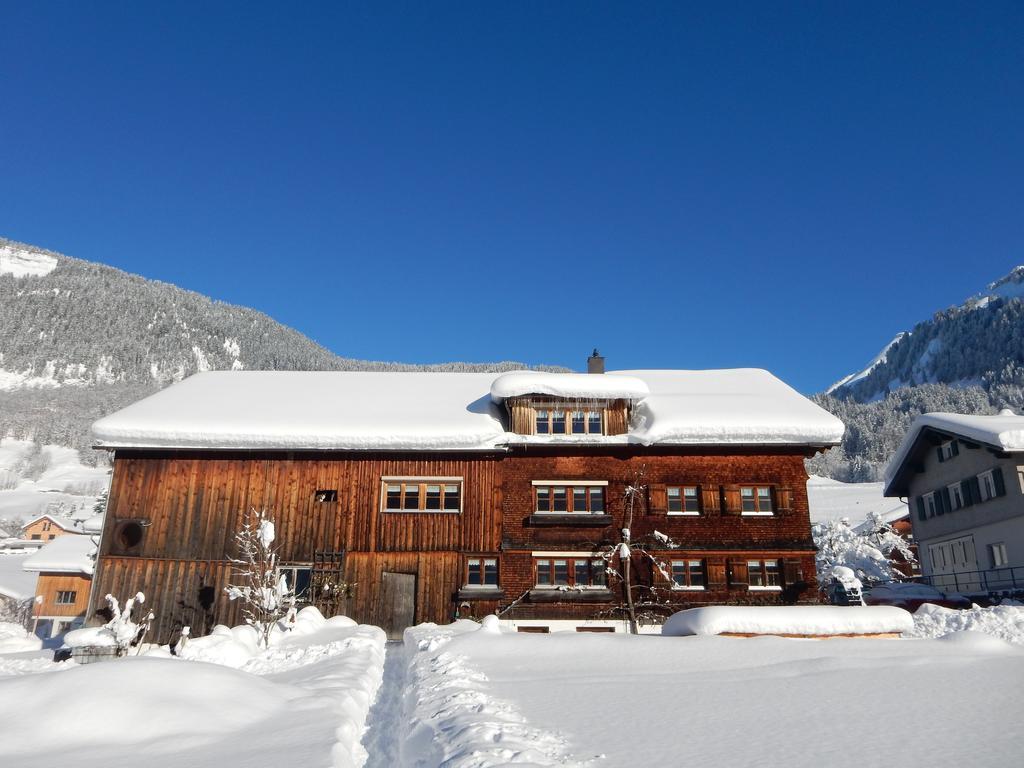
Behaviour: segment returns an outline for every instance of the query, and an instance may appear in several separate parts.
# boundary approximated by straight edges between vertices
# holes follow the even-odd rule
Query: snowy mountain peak
[[[30,250],[15,243],[0,239],[0,274],[10,274],[15,277],[36,276],[44,276],[52,272],[58,264],[58,256],[38,250]]]
[[[990,297],[1011,298],[1015,298],[1024,297],[1024,266],[1017,266],[1005,276],[989,284],[985,293],[981,294],[980,298]]]

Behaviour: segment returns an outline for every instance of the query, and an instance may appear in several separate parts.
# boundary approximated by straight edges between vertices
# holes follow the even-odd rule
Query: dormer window
[[[601,410],[568,410],[552,408],[538,408],[536,411],[535,434],[542,435],[598,435],[603,434],[603,418]]]

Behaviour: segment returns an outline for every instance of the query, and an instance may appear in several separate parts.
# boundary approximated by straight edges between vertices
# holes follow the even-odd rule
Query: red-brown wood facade
[[[102,608],[105,593],[125,597],[142,590],[156,615],[155,638],[166,643],[186,624],[199,636],[215,624],[238,622],[237,606],[226,599],[234,534],[246,509],[265,508],[275,514],[281,563],[309,564],[322,555],[342,555],[345,580],[352,586],[344,611],[358,621],[387,625],[381,586],[383,573],[415,574],[415,621],[448,622],[457,614],[479,616],[514,605],[505,618],[588,618],[606,616],[618,593],[537,591],[534,551],[588,551],[615,540],[623,521],[623,490],[642,473],[650,491],[634,518],[633,539],[658,531],[669,535],[681,548],[656,553],[665,560],[698,559],[706,563],[706,589],[681,593],[640,565],[640,577],[661,588],[662,597],[675,607],[715,603],[815,601],[814,566],[803,459],[809,451],[799,447],[764,450],[707,448],[663,450],[628,447],[549,447],[532,445],[488,454],[309,453],[117,450],[91,608]],[[461,478],[461,509],[457,512],[384,512],[384,477]],[[606,481],[606,515],[537,520],[533,481]],[[780,591],[753,591],[744,583],[747,559],[778,559],[786,577]],[[669,516],[664,491],[668,485],[699,486],[703,510],[698,516]],[[771,486],[775,510],[771,516],[746,517],[737,507],[740,485]],[[465,589],[468,556],[498,558],[498,590]],[[336,501],[317,501],[317,491],[337,490]]]

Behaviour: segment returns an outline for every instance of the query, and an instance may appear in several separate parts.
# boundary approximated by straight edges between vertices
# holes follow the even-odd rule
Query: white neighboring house
[[[83,625],[91,587],[98,541],[98,536],[86,534],[71,534],[58,537],[24,560],[23,570],[39,574],[36,589],[37,602],[34,609],[35,633],[41,637],[55,637]]]
[[[1024,592],[1024,417],[1005,409],[997,415],[970,415],[947,413],[930,413],[917,417],[885,472],[885,496],[908,498],[912,524],[924,576],[937,588],[967,593],[989,593]]]

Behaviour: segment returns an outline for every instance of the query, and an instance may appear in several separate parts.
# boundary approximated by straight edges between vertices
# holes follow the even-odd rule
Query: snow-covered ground
[[[908,507],[897,498],[887,498],[883,496],[883,483],[847,483],[818,476],[811,476],[807,485],[811,522],[816,523],[848,517],[851,525],[855,527],[865,519],[870,512],[878,512],[887,523],[905,515]]]
[[[38,573],[25,571],[22,566],[29,555],[23,553],[13,554],[6,554],[0,550],[0,596],[6,596],[21,600],[33,597],[35,590]]]
[[[45,469],[36,480],[24,476],[24,462],[34,447],[31,442],[5,438],[0,440],[0,518],[31,518],[47,512],[64,516],[90,513],[97,498],[107,487],[110,469],[103,467],[91,467],[83,465],[75,449],[54,445],[43,446]]]
[[[714,765],[806,767],[892,765],[917,766],[1001,766],[1019,764],[1022,752],[1016,729],[1024,710],[1018,689],[1024,674],[1024,649],[986,634],[959,631],[942,639],[878,640],[625,636],[617,634],[499,634],[453,627],[412,630],[422,649],[412,652],[405,719],[413,725],[393,766],[494,766],[523,761],[541,765],[627,766]]]
[[[208,661],[173,659],[165,652],[84,666],[47,663],[24,654],[0,657],[0,688],[0,764],[6,768],[70,765],[80,768],[104,768],[141,763],[150,768],[249,766],[361,766],[366,759],[360,741],[367,712],[381,682],[386,634],[343,618],[324,621],[307,613],[299,629],[267,651],[253,653],[249,628],[220,631],[220,641],[195,641],[196,655]]]
[[[382,630],[304,612],[298,629],[267,651],[255,652],[250,628],[221,629],[186,645],[187,660],[170,658],[165,649],[153,655],[81,667],[69,662],[54,665],[30,653],[0,655],[0,764],[6,768],[52,765],[98,768],[143,762],[150,768],[161,766],[364,766],[368,768],[484,768],[503,765],[567,766],[784,765],[801,768],[885,765],[975,767],[1018,765],[1021,753],[1017,731],[1024,709],[1018,690],[1024,675],[1024,607],[961,610],[924,609],[914,616],[914,638],[897,640],[686,637],[575,633],[541,635],[500,631],[497,620],[412,627],[403,644],[386,647]]]

